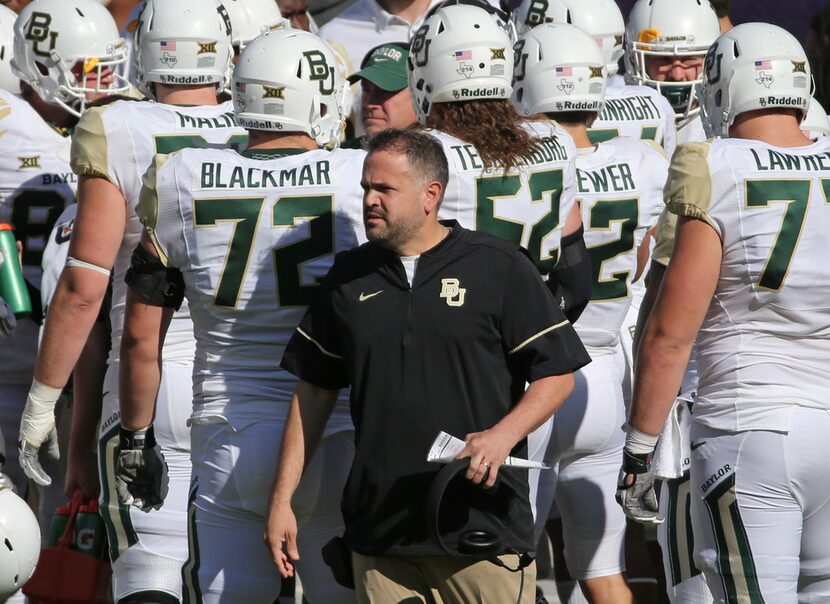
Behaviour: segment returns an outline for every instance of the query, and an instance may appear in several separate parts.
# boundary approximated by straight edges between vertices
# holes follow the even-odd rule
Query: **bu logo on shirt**
[[[457,307],[461,307],[464,303],[466,289],[459,287],[460,283],[457,278],[448,278],[441,280],[442,289],[441,290],[440,297],[446,299],[447,305]]]

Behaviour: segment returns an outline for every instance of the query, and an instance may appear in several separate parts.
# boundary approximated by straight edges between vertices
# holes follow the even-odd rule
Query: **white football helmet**
[[[564,23],[546,23],[532,29],[522,36],[514,47],[515,60],[512,103],[521,115],[527,116],[539,113],[582,111],[601,113],[603,107],[606,78],[605,73],[605,56],[592,36],[575,26]]]
[[[607,75],[616,74],[618,70],[618,62],[623,54],[623,40],[625,25],[622,13],[614,0],[523,0],[512,16],[517,32],[521,36],[534,27],[546,22],[566,23],[574,25],[591,35],[604,53]]]
[[[219,0],[147,0],[135,31],[135,44],[138,72],[136,76],[139,88],[146,96],[153,97],[152,83],[162,83],[170,85],[198,85],[217,84],[221,90],[229,80],[233,53],[231,43],[231,25],[227,10]]]
[[[40,553],[40,530],[36,517],[26,502],[15,493],[8,478],[0,473],[0,599],[5,599],[19,590],[33,575]]]
[[[94,0],[38,0],[27,5],[19,14],[14,24],[14,51],[11,63],[13,73],[32,88],[46,102],[59,106],[79,117],[87,105],[86,94],[123,94],[129,91],[130,85],[123,75],[128,58],[125,42],[120,36],[116,24],[107,9]],[[113,83],[105,87],[100,81],[107,70],[113,75]],[[95,70],[97,77],[94,85],[88,87],[84,77]]]
[[[0,88],[14,93],[19,93],[19,79],[13,73],[11,67],[11,60],[13,53],[14,31],[14,23],[18,15],[4,5],[0,5]]]
[[[709,136],[728,137],[729,129],[738,114],[749,111],[768,108],[792,108],[800,110],[802,120],[807,112],[811,96],[812,80],[810,66],[805,53],[797,39],[784,29],[768,23],[745,23],[737,26],[721,35],[712,45],[706,55],[702,82],[698,89],[703,121]]]
[[[703,59],[709,47],[720,34],[719,21],[709,2],[697,0],[638,0],[630,12],[626,36],[625,60],[626,68],[626,80],[630,83],[650,86],[657,89],[672,105],[678,121],[687,121],[700,111],[695,102],[694,88],[701,78],[684,82],[657,81],[648,75],[647,68],[648,57],[670,57],[682,60],[697,57]]]
[[[811,98],[809,108],[806,116],[804,120],[801,124],[801,130],[807,137],[814,140],[820,137],[830,135],[830,120],[821,104],[815,98]]]
[[[453,5],[440,9],[422,24],[412,39],[408,62],[409,86],[418,120],[423,125],[434,103],[482,99],[509,99],[512,88],[513,52],[509,32],[495,17],[479,7],[468,5]]]
[[[290,28],[289,22],[283,18],[274,0],[221,0],[226,9],[231,21],[231,33],[234,50],[236,55],[251,41],[265,31],[282,28]]]
[[[343,108],[351,94],[348,82],[340,76],[335,55],[329,46],[318,37],[306,31],[294,29],[280,29],[265,32],[248,44],[241,54],[233,71],[232,86],[233,100],[237,121],[244,128],[255,130],[303,132],[314,138],[319,146],[329,148],[337,145],[344,126]]]

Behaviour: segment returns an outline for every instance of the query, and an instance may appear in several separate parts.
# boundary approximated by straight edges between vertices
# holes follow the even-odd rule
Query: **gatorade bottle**
[[[58,507],[55,512],[51,521],[47,546],[50,547],[56,547],[66,528],[68,522],[70,510],[69,507]]]
[[[20,264],[15,238],[10,225],[0,223],[0,295],[13,311],[16,317],[20,317],[30,314],[32,310],[31,302]]]
[[[102,558],[106,539],[105,527],[99,512],[98,502],[93,500],[79,508],[79,512],[75,524],[75,537],[73,549],[76,549],[81,552],[98,558]]]

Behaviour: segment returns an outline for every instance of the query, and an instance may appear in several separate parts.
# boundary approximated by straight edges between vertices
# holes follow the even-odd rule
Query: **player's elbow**
[[[652,315],[646,325],[640,344],[640,350],[650,350],[660,355],[669,355],[688,354],[695,339],[696,330],[688,329],[684,326],[682,321],[662,321]]]
[[[64,269],[49,308],[49,314],[55,313],[66,314],[73,316],[84,315],[97,315],[106,292],[108,284],[108,280],[95,276],[87,278],[76,270],[68,270]]]

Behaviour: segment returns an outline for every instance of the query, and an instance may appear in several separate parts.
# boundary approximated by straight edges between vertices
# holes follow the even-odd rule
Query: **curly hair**
[[[525,159],[537,150],[538,142],[522,125],[523,120],[506,99],[484,99],[459,102],[433,104],[425,126],[447,133],[473,145],[481,158],[485,169],[497,166],[502,167],[505,173],[514,168],[526,163]]]

